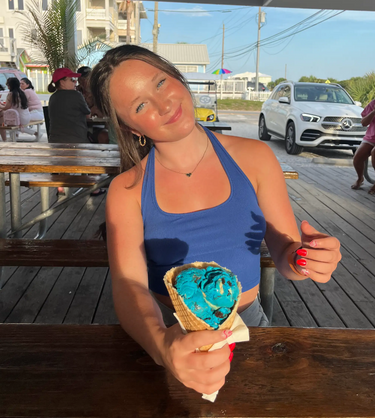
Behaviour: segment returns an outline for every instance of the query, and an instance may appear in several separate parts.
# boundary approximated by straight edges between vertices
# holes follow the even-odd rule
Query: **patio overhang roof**
[[[355,0],[357,1],[349,0],[178,0],[179,2],[186,3],[198,3],[222,5],[254,6],[269,7],[294,8],[323,9],[348,10],[375,11],[375,0]],[[173,2],[176,0],[163,0],[165,1]]]

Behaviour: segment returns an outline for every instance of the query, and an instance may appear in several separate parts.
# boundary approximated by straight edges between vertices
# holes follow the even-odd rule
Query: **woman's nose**
[[[160,115],[164,115],[171,111],[171,100],[167,98],[163,98],[159,103],[159,113]]]

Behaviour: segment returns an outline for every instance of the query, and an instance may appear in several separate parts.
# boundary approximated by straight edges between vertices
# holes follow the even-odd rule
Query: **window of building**
[[[14,30],[13,28],[9,28],[8,30],[9,36],[9,38],[13,39],[14,37]]]
[[[18,10],[24,10],[24,1],[22,0],[18,0]]]
[[[81,1],[80,0],[76,0],[76,9],[77,11],[81,11]]]
[[[42,10],[48,10],[48,0],[42,0]]]
[[[14,10],[15,8],[14,1],[16,0],[8,0],[8,6],[9,10]]]

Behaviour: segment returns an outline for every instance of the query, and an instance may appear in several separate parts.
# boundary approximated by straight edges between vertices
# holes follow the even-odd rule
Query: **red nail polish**
[[[233,358],[233,353],[232,351],[229,357],[229,361],[231,362]]]
[[[310,274],[308,270],[304,269],[303,268],[302,272],[305,276],[309,276]]]
[[[307,256],[307,250],[305,249],[299,249],[295,252],[299,255],[302,256]]]
[[[295,262],[299,265],[302,266],[306,266],[307,263],[306,260],[302,259],[299,259]]]
[[[229,347],[231,351],[233,351],[236,345],[236,343],[231,343],[233,344],[229,344]]]
[[[314,240],[309,243],[310,247],[317,247],[317,242]]]

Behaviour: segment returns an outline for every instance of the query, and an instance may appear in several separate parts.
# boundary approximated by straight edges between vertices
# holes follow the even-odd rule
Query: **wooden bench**
[[[157,365],[139,345],[117,325],[76,325],[0,324],[0,417],[49,418],[53,417],[142,418],[267,417],[332,418],[375,417],[375,394],[374,390],[375,368],[375,330],[307,328],[249,328],[251,341],[237,344],[229,372],[214,404],[202,399],[201,394],[187,388],[162,367]]]
[[[19,131],[24,127],[33,126],[37,126],[37,140],[41,139],[40,138],[40,126],[45,123],[44,120],[36,120],[34,121],[29,121],[31,122],[26,125],[16,126],[0,126],[0,130],[2,130],[9,131],[11,140],[12,142],[16,142],[16,135],[17,131]]]
[[[66,196],[70,196],[70,188],[88,188],[93,186],[99,182],[109,178],[109,176],[105,174],[101,175],[82,175],[60,174],[38,173],[20,173],[20,185],[22,186],[31,188],[36,187],[40,187],[41,203],[41,212],[47,211],[50,207],[49,194],[48,188],[53,187],[64,187]],[[39,232],[35,239],[40,239],[44,237],[46,233],[48,224],[46,217],[39,222]],[[9,185],[11,180],[7,179],[5,181],[5,185]]]
[[[87,241],[81,240],[40,240],[18,239],[0,239],[0,266],[45,266],[68,267],[109,267],[106,244],[104,241],[94,240]],[[275,273],[275,266],[264,242],[261,248],[261,261],[260,265],[261,271],[260,294],[262,307],[271,323],[273,309],[274,277]],[[2,286],[1,276],[0,278],[0,290]]]

